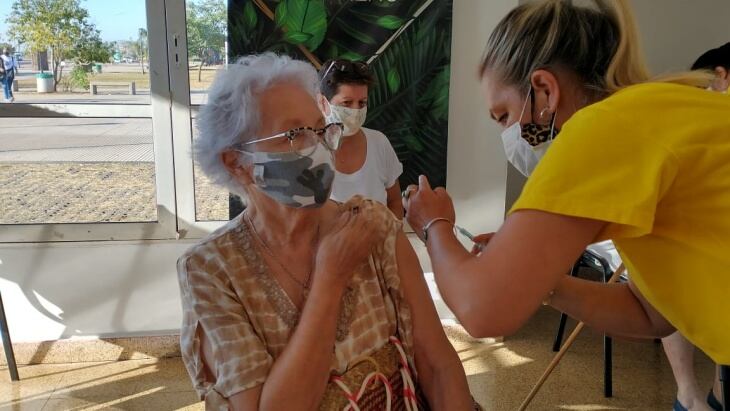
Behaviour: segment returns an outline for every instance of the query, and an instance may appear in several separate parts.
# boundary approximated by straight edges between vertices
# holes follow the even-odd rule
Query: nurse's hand
[[[471,251],[472,255],[477,255],[481,254],[481,253],[484,248],[496,233],[492,232],[493,233],[489,233],[477,235],[473,238],[474,245]]]
[[[432,190],[427,178],[422,175],[419,178],[419,186],[411,185],[407,187],[403,194],[403,205],[406,212],[407,221],[419,237],[423,240],[423,227],[431,221],[437,218],[447,218],[452,224],[455,223],[455,212],[452,200],[444,188],[440,187]]]

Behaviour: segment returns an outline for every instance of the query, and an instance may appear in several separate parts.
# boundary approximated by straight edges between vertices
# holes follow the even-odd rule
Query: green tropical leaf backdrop
[[[434,185],[445,186],[446,175],[452,0],[229,0],[229,48],[232,59],[238,56],[270,51],[291,55],[302,60],[308,60],[317,66],[327,59],[346,58],[368,62],[377,82],[370,90],[367,127],[382,131],[390,140],[404,166],[404,173],[400,180],[402,187],[417,182],[418,175],[426,174]]]

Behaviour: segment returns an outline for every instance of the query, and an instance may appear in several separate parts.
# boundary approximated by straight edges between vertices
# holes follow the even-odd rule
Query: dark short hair
[[[730,71],[730,42],[716,48],[708,51],[701,55],[692,66],[692,70],[713,70],[717,67],[722,67]]]
[[[346,59],[335,59],[326,61],[322,66],[319,73],[320,81],[320,92],[330,101],[338,92],[339,86],[343,84],[352,84],[369,86],[375,82],[367,64],[363,62],[353,61]]]

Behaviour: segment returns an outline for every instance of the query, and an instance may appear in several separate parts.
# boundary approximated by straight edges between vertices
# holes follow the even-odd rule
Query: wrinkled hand
[[[422,175],[419,178],[419,186],[413,185],[408,186],[404,192],[403,199],[403,205],[406,212],[406,217],[408,222],[415,231],[418,236],[423,240],[422,227],[435,218],[447,218],[451,223],[455,223],[455,212],[452,200],[446,190],[442,186],[432,190],[427,178]]]
[[[474,245],[471,251],[472,255],[477,255],[481,254],[481,253],[484,248],[496,233],[492,232],[492,233],[481,234],[474,237],[473,239]]]
[[[378,240],[379,227],[371,220],[373,203],[363,202],[357,206],[346,209],[332,222],[328,231],[323,236],[318,247],[315,263],[316,271],[315,281],[319,279],[325,280],[344,288],[349,282],[356,267],[365,261],[370,254],[373,247]]]

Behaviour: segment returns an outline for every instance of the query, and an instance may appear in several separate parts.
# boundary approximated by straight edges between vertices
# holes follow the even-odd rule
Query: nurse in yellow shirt
[[[707,90],[713,76],[697,73],[651,83],[638,47],[637,30],[626,1],[596,0],[596,8],[579,7],[559,0],[528,2],[514,9],[500,22],[489,40],[479,73],[490,115],[505,128],[502,137],[509,160],[530,177],[522,194],[498,232],[477,257],[469,253],[458,243],[452,228],[455,218],[453,203],[444,189],[432,190],[425,178],[406,190],[404,201],[409,222],[426,242],[442,297],[472,336],[510,335],[523,325],[543,301],[608,334],[630,337],[662,337],[678,330],[719,364],[730,364],[730,98]],[[628,284],[605,285],[564,275],[588,244],[612,238],[632,276]]]

